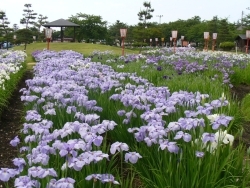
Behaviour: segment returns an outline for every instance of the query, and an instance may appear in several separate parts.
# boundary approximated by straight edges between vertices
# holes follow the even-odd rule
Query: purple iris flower
[[[86,180],[92,180],[93,178],[94,181],[102,179],[101,178],[101,174],[90,174],[92,175],[88,175],[85,179]]]
[[[17,166],[19,171],[22,171],[24,166],[26,165],[26,163],[24,159],[22,158],[16,158],[12,160],[14,165]]]
[[[129,149],[129,147],[126,143],[116,142],[112,144],[110,149],[110,153],[113,154],[115,154],[116,150],[119,152],[122,151],[128,151]]]
[[[17,188],[32,187],[36,186],[35,185],[35,182],[31,180],[32,179],[28,176],[21,176],[15,179],[14,187],[15,186]]]
[[[212,128],[215,130],[220,129],[218,128],[222,125],[226,127],[227,127],[230,122],[233,118],[233,117],[222,115],[219,116],[215,118],[215,120],[210,124],[212,124]]]
[[[70,154],[75,157],[76,157],[77,153],[78,152],[74,150],[74,145],[76,144],[71,143],[73,144],[63,143],[62,146],[62,148],[61,148],[59,153],[61,157],[62,157],[66,156]]]
[[[179,151],[179,148],[176,143],[177,142],[170,142],[167,140],[165,140],[160,143],[160,148],[163,150],[167,148],[170,153],[176,153],[176,155]]]
[[[119,182],[115,181],[114,176],[110,174],[102,174],[100,179],[102,182],[103,183],[108,183],[119,184]]]
[[[12,178],[19,173],[17,170],[13,169],[5,168],[1,168],[0,171],[0,180],[4,182],[10,181],[8,180],[11,178]]]
[[[180,140],[178,139],[184,138],[182,139],[186,142],[190,142],[192,138],[192,137],[189,133],[185,133],[182,131],[178,131],[175,136],[174,139],[176,140]]]
[[[214,142],[215,140],[215,134],[213,133],[203,133],[202,136],[202,141],[205,143],[210,142]]]
[[[162,71],[162,67],[161,66],[157,66],[157,71]]]
[[[16,147],[20,142],[20,140],[17,135],[13,140],[10,141],[10,144],[14,147]]]
[[[128,162],[128,161],[132,163],[133,164],[135,164],[138,160],[139,158],[143,158],[142,157],[139,153],[133,152],[128,152],[130,153],[126,153],[125,156],[125,161]]]
[[[63,178],[59,179],[56,183],[56,187],[69,188],[74,188],[74,186],[75,180],[69,177],[65,178]]]

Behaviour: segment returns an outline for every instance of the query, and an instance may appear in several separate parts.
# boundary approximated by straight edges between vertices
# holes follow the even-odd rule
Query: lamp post
[[[212,51],[214,51],[215,46],[217,37],[217,33],[213,33],[213,40]]]
[[[170,46],[171,48],[172,38],[172,37],[170,37]]]
[[[181,36],[181,46],[183,47],[184,36]]]
[[[156,48],[158,45],[158,38],[155,38],[156,44]]]
[[[248,49],[250,36],[250,30],[246,30],[246,36],[247,42],[246,49],[246,53],[248,53]]]
[[[204,41],[205,39],[204,51],[207,51],[208,49],[208,44],[209,36],[209,32],[204,32]]]
[[[161,38],[162,46],[163,48],[164,46],[164,38]]]
[[[235,47],[236,53],[237,55],[237,47],[238,49],[237,41],[233,42],[235,43]]]
[[[173,32],[172,30],[172,36],[174,47],[174,54],[175,52],[176,43],[177,33],[179,31],[174,30]]]
[[[45,33],[45,34],[47,41],[47,50],[49,50],[49,44],[51,40],[52,36],[52,30],[50,27],[46,28]]]
[[[161,24],[161,17],[163,17],[163,15],[157,15],[158,18],[159,16],[159,24]]]
[[[120,29],[120,33],[122,40],[122,56],[124,56],[124,41],[126,37],[127,29]]]

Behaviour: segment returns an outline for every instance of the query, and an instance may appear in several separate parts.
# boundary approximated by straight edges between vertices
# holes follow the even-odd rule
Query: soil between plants
[[[22,120],[24,114],[23,113],[24,106],[20,98],[22,94],[19,90],[26,87],[25,80],[32,79],[33,75],[32,71],[29,70],[24,73],[24,75],[10,99],[9,104],[6,109],[4,109],[2,114],[0,117],[0,168],[16,168],[13,164],[12,160],[18,156],[18,152],[17,148],[10,146],[10,142],[14,137],[18,135],[23,123]],[[231,89],[232,95],[236,97],[240,102],[244,97],[244,96],[250,93],[250,86],[242,84]],[[250,122],[246,122],[244,126],[243,140],[247,147],[250,147]],[[0,188],[4,186],[3,182],[0,181]]]
[[[26,87],[25,80],[30,79],[34,76],[33,75],[32,71],[28,70],[27,70],[18,84],[9,101],[9,105],[3,110],[1,115],[0,118],[0,168],[16,168],[13,164],[12,160],[18,156],[18,151],[16,147],[11,147],[10,142],[14,137],[18,135],[20,130],[22,127],[23,110],[24,106],[20,98],[22,94],[19,90]],[[0,181],[0,187],[4,187],[4,185],[2,181]]]

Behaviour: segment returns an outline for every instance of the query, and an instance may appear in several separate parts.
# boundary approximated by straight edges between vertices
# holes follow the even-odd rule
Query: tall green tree
[[[102,20],[102,17],[100,16],[84,14],[85,13],[78,13],[74,16],[72,16],[69,18],[69,22],[70,21],[79,25],[80,25],[80,28],[77,28],[76,33],[76,39],[79,41],[83,40],[83,39],[89,42],[90,41],[97,41],[102,40],[106,37],[107,33],[107,28],[106,26],[107,22]],[[74,31],[72,28],[66,28],[65,31],[65,35],[72,36]]]
[[[33,33],[30,29],[20,29],[15,33],[17,34],[17,38],[16,43],[29,43],[33,42],[33,37],[32,39]]]
[[[139,39],[143,44],[143,42],[145,38],[146,30],[148,26],[148,25],[147,21],[151,19],[153,17],[152,12],[153,14],[154,10],[151,6],[151,2],[144,1],[146,2],[143,3],[144,9],[139,11],[138,16],[139,21],[140,21],[138,25],[142,27],[142,31],[145,31],[142,34],[140,39]],[[142,49],[142,44],[141,46],[140,53]]]
[[[23,9],[23,13],[24,11],[23,16],[24,16],[20,21],[20,23],[24,25],[26,30],[23,31],[27,31],[29,28],[29,24],[35,25],[34,24],[35,22],[34,21],[36,18],[37,13],[33,12],[35,11],[31,9],[32,5],[30,4],[26,4],[24,5],[25,9]],[[25,50],[26,50],[27,42],[25,42],[24,49]],[[29,34],[28,32],[27,34]]]
[[[41,15],[43,14],[39,14],[37,18],[38,20],[36,22],[35,21],[33,25],[37,28],[38,32],[36,34],[37,40],[42,40],[41,36],[44,36],[42,35],[41,34],[41,29],[42,25],[46,24],[47,23],[48,23],[47,19],[49,18],[46,16]]]
[[[21,24],[25,25],[26,30],[27,29],[29,28],[29,24],[32,24],[32,26],[35,22],[34,21],[36,18],[37,13],[33,12],[35,11],[31,9],[32,5],[30,4],[26,4],[24,5],[25,9],[22,11],[24,12],[23,15],[24,16],[20,21]]]
[[[214,16],[212,20],[207,21],[208,25],[208,32],[213,33],[218,33],[220,24],[220,21],[217,16]]]
[[[186,35],[185,35],[188,41],[196,44],[197,47],[202,48],[204,47],[204,32],[208,31],[207,30],[207,22],[204,21],[191,27],[187,30]]]
[[[109,26],[108,31],[109,38],[108,39],[109,44],[113,45],[117,43],[116,42],[118,39],[119,41],[120,46],[121,44],[120,29],[123,28],[128,28],[128,25],[122,22],[119,21],[121,20],[115,20],[117,21],[113,24]],[[127,38],[131,32],[130,33],[127,29]]]
[[[139,11],[139,13],[137,14],[139,18],[139,20],[142,26],[147,27],[147,20],[149,20],[153,17],[152,12],[153,14],[154,10],[155,9],[151,8],[151,2],[149,2],[145,1],[143,4],[143,5],[145,9]]]
[[[217,39],[217,43],[220,44],[222,42],[234,41],[234,40],[231,34],[230,33],[230,27],[229,23],[227,19],[224,19],[220,20],[220,23],[218,31],[219,31]]]
[[[11,38],[11,34],[9,33],[13,30],[10,28],[9,27],[10,22],[9,22],[5,12],[4,11],[0,11],[0,33],[4,34],[3,35],[3,38],[6,42],[7,46],[6,47],[8,51],[9,46],[9,42]]]
[[[245,29],[250,29],[250,14],[246,15],[242,20],[243,26],[245,26]]]

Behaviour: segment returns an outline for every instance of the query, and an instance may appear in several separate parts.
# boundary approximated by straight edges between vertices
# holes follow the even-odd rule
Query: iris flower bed
[[[71,51],[63,51],[59,52],[43,51],[34,53],[34,57],[37,61],[34,71],[34,79],[26,81],[28,87],[22,89],[23,95],[21,99],[26,104],[26,112],[25,121],[20,136],[15,137],[10,144],[20,149],[20,155],[12,161],[17,168],[13,169],[0,168],[0,179],[8,185],[8,181],[13,178],[15,187],[151,187],[167,187],[176,188],[199,187],[209,188],[214,187],[247,187],[249,180],[249,165],[245,161],[248,157],[242,144],[233,145],[235,139],[239,137],[242,130],[238,104],[229,95],[229,89],[233,86],[230,77],[234,71],[240,70],[244,71],[249,62],[249,57],[245,57],[232,59],[221,54],[198,53],[192,50],[186,51],[181,48],[175,55],[166,50],[151,51],[142,55],[130,55],[123,57],[116,57],[109,52],[102,53],[94,52],[93,59],[85,58],[81,54]]]
[[[20,80],[25,70],[25,66],[24,62],[26,57],[26,55],[23,51],[0,50],[0,114],[2,110],[6,105],[8,100],[16,86],[16,85]]]

